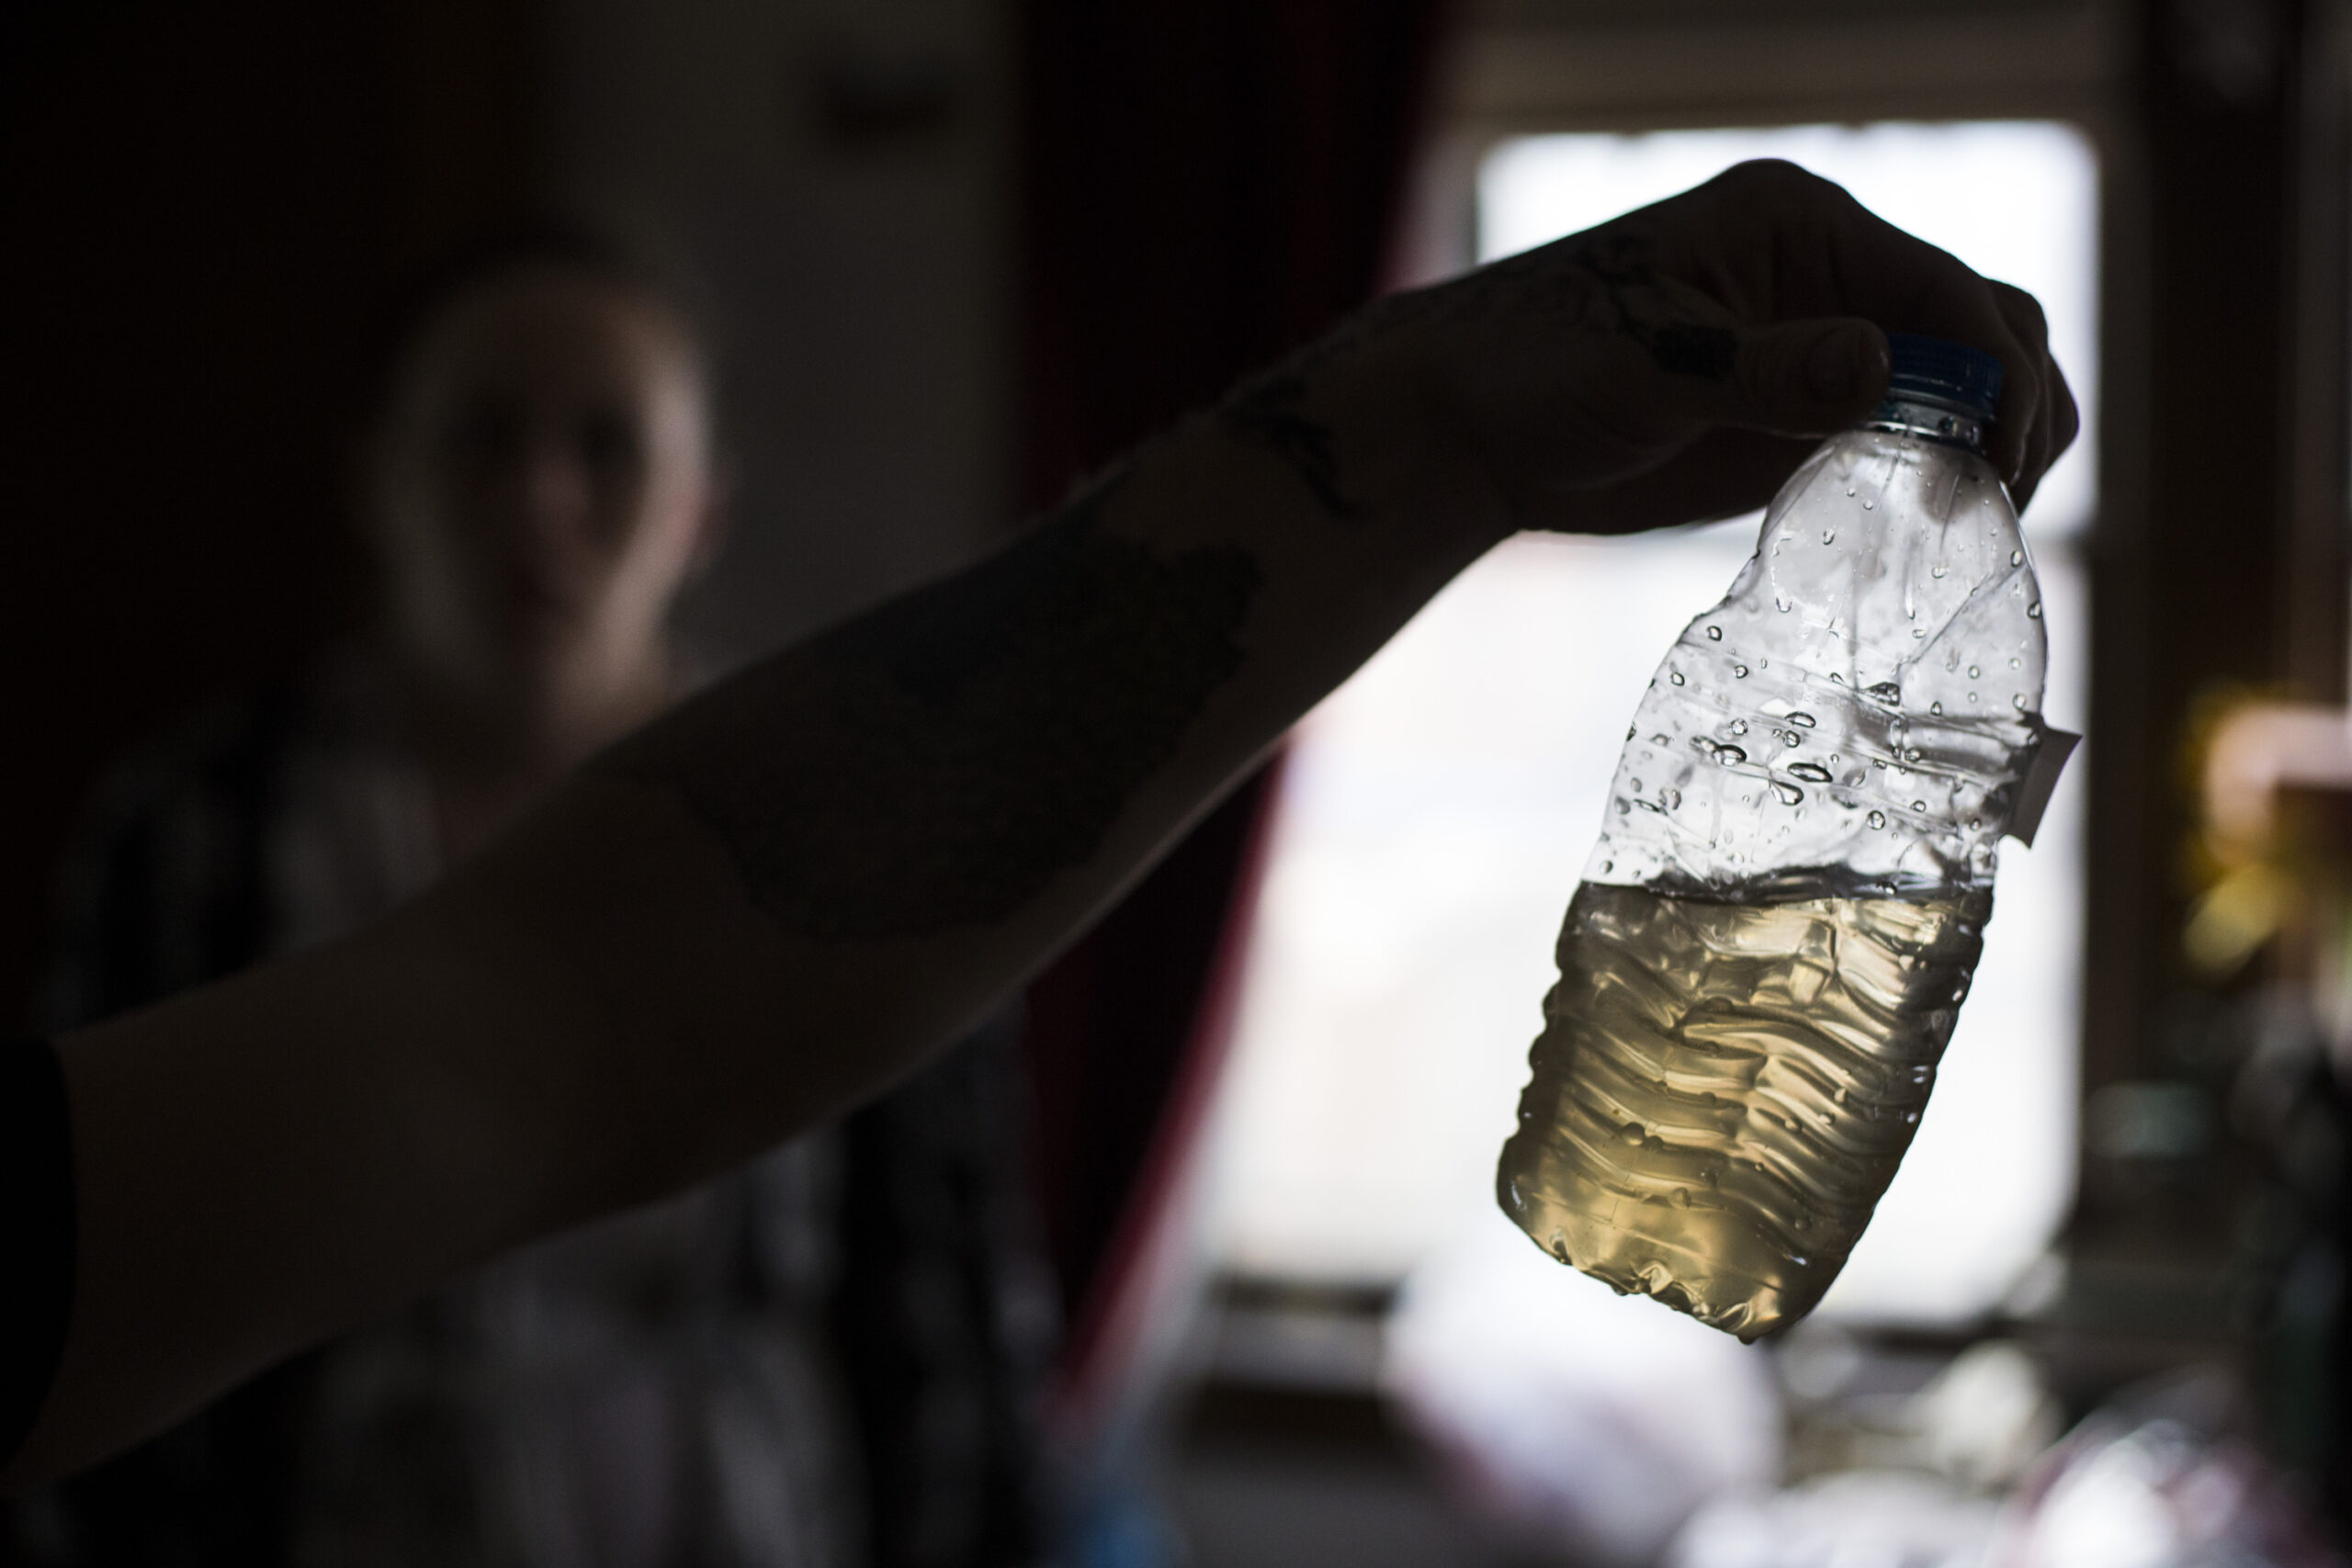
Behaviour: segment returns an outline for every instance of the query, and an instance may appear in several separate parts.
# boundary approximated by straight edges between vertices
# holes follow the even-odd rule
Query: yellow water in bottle
[[[2001,836],[2044,731],[2040,717],[2045,648],[2039,592],[2007,496],[1982,453],[2000,375],[1997,361],[1954,344],[1894,336],[1894,386],[1873,420],[1823,445],[1768,510],[1758,548],[1724,601],[1692,622],[1660,666],[1626,736],[1601,836],[1567,913],[1517,1124],[1497,1172],[1498,1201],[1538,1246],[1622,1292],[1641,1292],[1748,1340],[1810,1312],[1838,1275],[1915,1135],[1983,946]]]

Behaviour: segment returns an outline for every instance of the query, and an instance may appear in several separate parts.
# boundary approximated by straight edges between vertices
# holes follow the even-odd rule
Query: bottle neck
[[[1891,393],[1864,423],[1864,428],[1910,435],[1984,455],[1990,421],[1975,413],[1943,404]]]

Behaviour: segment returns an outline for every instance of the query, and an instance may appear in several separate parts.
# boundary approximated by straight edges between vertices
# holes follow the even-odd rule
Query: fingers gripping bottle
[[[1542,1247],[1623,1292],[1640,1292],[1748,1340],[1809,1312],[1842,1267],[1911,1141],[1980,953],[2002,834],[2041,744],[2045,641],[2039,592],[2010,501],[1983,451],[2002,375],[1996,359],[1956,344],[1895,334],[1890,393],[1870,421],[1826,442],[1791,478],[1769,508],[1758,547],[1722,603],[1690,624],[1656,674],[1626,738],[1600,839],[1567,914],[1528,1085],[1497,1177],[1501,1206]]]

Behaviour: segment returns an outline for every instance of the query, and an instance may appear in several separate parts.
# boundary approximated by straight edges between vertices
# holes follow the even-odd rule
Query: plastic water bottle
[[[1501,1206],[1544,1249],[1622,1291],[1642,1292],[1748,1340],[1809,1312],[1840,1269],[1910,1144],[1980,953],[2001,837],[2036,780],[2046,649],[2040,592],[2009,498],[1983,453],[2002,377],[1997,359],[1951,343],[1894,334],[1890,393],[1869,421],[1826,442],[1792,477],[1768,509],[1758,547],[1722,603],[1690,624],[1656,674],[1627,734],[1599,841],[1567,913],[1530,1081],[1497,1176]]]

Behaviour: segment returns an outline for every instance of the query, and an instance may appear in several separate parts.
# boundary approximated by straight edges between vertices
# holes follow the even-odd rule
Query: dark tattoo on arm
[[[914,592],[722,685],[609,756],[605,768],[672,785],[729,851],[752,900],[794,934],[826,942],[917,937],[1009,917],[1058,874],[1089,860],[1139,787],[1171,758],[1187,726],[1244,660],[1238,635],[1261,581],[1258,561],[1242,548],[1204,547],[1167,553],[1105,531],[1101,517],[1116,480],[1077,501],[1012,549],[956,579]]]
[[[1245,385],[1227,400],[1221,412],[1227,427],[1237,438],[1272,452],[1300,477],[1328,515],[1343,520],[1357,517],[1361,512],[1340,491],[1331,430],[1307,413],[1308,388],[1304,375],[1283,369]]]
[[[1739,342],[1722,304],[1658,265],[1657,236],[1639,214],[1498,261],[1441,284],[1384,296],[1272,370],[1245,382],[1226,399],[1219,412],[1227,433],[1278,457],[1301,479],[1328,515],[1344,520],[1363,515],[1343,487],[1332,430],[1308,412],[1315,378],[1325,368],[1388,332],[1432,323],[1526,321],[1533,330],[1556,333],[1564,327],[1595,337],[1620,336],[1638,344],[1666,374],[1724,381],[1736,373]]]
[[[1737,336],[1725,326],[1684,319],[1654,319],[1661,285],[1645,245],[1634,235],[1611,236],[1604,232],[1589,236],[1575,254],[1577,262],[1598,285],[1616,320],[1617,328],[1645,348],[1661,371],[1718,380],[1729,378],[1736,366]]]
[[[1491,263],[1449,281],[1379,299],[1285,367],[1294,381],[1385,331],[1431,321],[1487,321],[1514,318],[1573,323],[1594,334],[1621,333],[1644,348],[1662,371],[1723,380],[1736,370],[1738,338],[1729,326],[1702,319],[1722,308],[1673,280],[1657,267],[1653,239],[1635,221],[1621,221]]]

